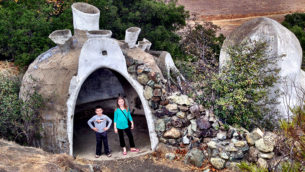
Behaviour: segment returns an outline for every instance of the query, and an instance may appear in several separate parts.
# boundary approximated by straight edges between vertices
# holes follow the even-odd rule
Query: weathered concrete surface
[[[285,96],[278,97],[278,101],[281,103],[277,107],[280,112],[281,117],[287,118],[287,105],[284,100],[285,98],[289,98],[291,103],[290,105],[296,105],[298,102],[297,92],[291,87],[295,82],[298,87],[303,87],[305,84],[302,73],[301,66],[302,54],[302,50],[299,42],[295,35],[283,26],[277,22],[271,19],[267,18],[258,18],[249,21],[245,23],[232,32],[226,39],[223,44],[220,55],[220,67],[224,66],[229,58],[229,56],[226,51],[228,47],[239,44],[242,42],[249,40],[261,40],[269,42],[269,49],[268,56],[279,57],[285,55],[282,59],[277,62],[277,67],[281,69],[280,74],[282,80],[286,78],[286,82],[278,84],[274,87],[279,89],[287,95]]]
[[[72,8],[73,18],[73,23],[74,29],[81,30],[88,30],[86,31],[95,30],[99,30],[99,21],[100,13],[99,9],[92,5],[86,3],[82,3],[81,2],[77,3],[74,3],[71,8]]]

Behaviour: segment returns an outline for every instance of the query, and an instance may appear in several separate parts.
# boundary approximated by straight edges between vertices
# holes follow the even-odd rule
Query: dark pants
[[[130,146],[132,148],[136,147],[135,146],[135,145],[132,133],[130,128],[126,128],[128,129],[118,129],[119,138],[120,142],[120,146],[123,147],[125,147],[124,133],[122,132],[125,132],[128,137]]]
[[[102,141],[104,145],[104,150],[105,154],[109,154],[110,153],[108,145],[107,132],[100,133],[96,132],[96,155],[100,155],[103,153],[101,152],[102,146]]]

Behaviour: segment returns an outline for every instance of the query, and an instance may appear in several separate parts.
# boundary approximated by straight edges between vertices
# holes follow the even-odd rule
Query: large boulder
[[[246,22],[242,25],[233,31],[226,39],[223,44],[220,55],[220,67],[224,67],[230,58],[227,52],[227,48],[241,43],[250,40],[262,40],[268,42],[270,46],[268,50],[268,56],[279,57],[285,55],[281,60],[279,60],[276,67],[280,68],[281,70],[279,74],[282,79],[286,79],[286,82],[280,83],[273,88],[282,91],[286,93],[281,96],[277,97],[277,99],[280,103],[276,107],[279,111],[279,118],[287,118],[287,105],[284,98],[289,99],[290,103],[289,106],[294,106],[298,101],[296,89],[291,89],[291,85],[295,85],[298,87],[305,87],[305,72],[301,70],[302,53],[302,49],[298,40],[294,34],[276,21],[268,18],[262,17],[264,18],[257,18]],[[274,96],[273,94],[269,94],[270,97]]]

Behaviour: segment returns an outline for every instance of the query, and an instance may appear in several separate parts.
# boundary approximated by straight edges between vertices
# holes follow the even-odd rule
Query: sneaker
[[[112,155],[113,154],[109,153],[108,152],[107,157],[111,157]]]
[[[95,158],[99,158],[101,156],[99,155],[95,155]]]

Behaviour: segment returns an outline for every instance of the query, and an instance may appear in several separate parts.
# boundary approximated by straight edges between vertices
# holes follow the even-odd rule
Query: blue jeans
[[[101,149],[102,151],[102,141],[104,145],[104,152],[105,154],[109,154],[110,153],[108,144],[107,133],[105,130],[103,133],[100,133],[96,132],[96,155],[100,155],[102,154]]]

